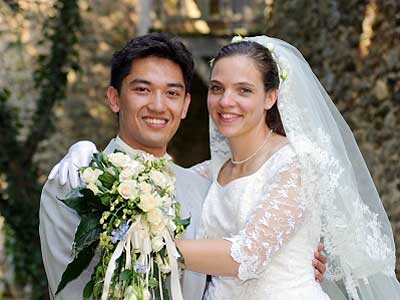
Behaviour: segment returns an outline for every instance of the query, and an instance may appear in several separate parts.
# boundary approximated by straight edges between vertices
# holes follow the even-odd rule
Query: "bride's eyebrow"
[[[221,82],[217,80],[211,80],[210,79],[209,84],[221,84]]]
[[[253,88],[257,88],[256,87],[253,83],[245,81],[241,82],[238,82],[233,85],[240,86],[245,85]]]

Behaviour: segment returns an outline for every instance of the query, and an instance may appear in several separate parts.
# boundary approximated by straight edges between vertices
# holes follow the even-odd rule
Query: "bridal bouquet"
[[[171,294],[174,299],[181,299],[177,261],[180,256],[172,240],[181,235],[189,224],[189,219],[181,220],[180,215],[180,206],[175,200],[175,177],[165,158],[157,158],[149,154],[141,153],[131,157],[122,152],[116,152],[112,154],[96,153],[89,166],[80,169],[80,176],[86,187],[75,190],[62,201],[77,212],[81,218],[73,244],[74,259],[67,267],[58,286],[57,294],[71,281],[80,275],[89,264],[96,252],[100,252],[100,260],[83,292],[83,300],[100,300],[112,299],[131,300],[168,299],[168,291],[165,284],[167,277],[171,273]]]

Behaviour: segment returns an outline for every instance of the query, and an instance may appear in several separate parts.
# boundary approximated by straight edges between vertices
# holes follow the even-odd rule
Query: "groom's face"
[[[181,119],[185,118],[190,101],[190,95],[185,90],[183,75],[179,65],[170,60],[153,56],[137,59],[133,61],[130,73],[124,79],[119,93],[112,86],[107,90],[110,106],[113,112],[119,113],[120,137],[132,147],[138,148],[157,155],[164,155],[168,143],[176,132],[179,126]]]

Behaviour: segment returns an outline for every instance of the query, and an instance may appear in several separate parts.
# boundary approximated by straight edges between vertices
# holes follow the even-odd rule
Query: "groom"
[[[110,109],[118,115],[119,123],[118,137],[112,139],[104,151],[110,153],[117,149],[131,154],[141,150],[159,157],[168,155],[166,151],[168,143],[178,129],[181,119],[185,118],[190,102],[190,85],[194,68],[192,56],[181,42],[164,34],[154,33],[132,39],[120,50],[114,53],[111,65],[111,80],[107,92]],[[71,251],[74,234],[80,220],[77,214],[57,199],[63,198],[71,189],[71,183],[76,186],[77,168],[69,174],[73,181],[48,179],[42,191],[40,211],[40,235],[43,260],[49,284],[51,298],[59,300],[70,299],[82,299],[83,286],[89,281],[96,262],[95,258],[86,270],[76,279],[70,283],[56,297],[55,293],[62,274],[68,263],[72,260]],[[181,205],[183,218],[191,216],[191,223],[184,237],[192,240],[196,235],[196,230],[200,220],[201,205],[209,186],[208,180],[171,162],[176,176],[176,196]],[[184,300],[200,300],[205,289],[206,275],[185,270],[183,274],[182,282]],[[72,165],[71,160],[77,159],[86,162],[95,148],[85,151],[85,146],[72,146],[72,157],[64,161],[64,165]],[[320,261],[313,261],[320,280],[325,269],[321,256],[318,252],[316,256]],[[52,176],[61,176],[55,171]]]

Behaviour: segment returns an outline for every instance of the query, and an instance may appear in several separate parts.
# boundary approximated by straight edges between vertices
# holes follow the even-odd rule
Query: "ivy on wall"
[[[9,104],[10,93],[6,87],[0,87],[0,173],[6,181],[5,189],[0,190],[0,214],[5,218],[8,229],[8,248],[12,256],[17,282],[23,286],[30,285],[32,289],[31,299],[48,299],[48,292],[41,257],[38,227],[38,215],[41,186],[38,180],[37,167],[33,159],[40,142],[47,138],[53,127],[52,111],[56,103],[61,101],[66,97],[67,75],[69,71],[78,69],[78,54],[76,48],[81,21],[79,11],[78,0],[59,0],[54,3],[56,14],[49,17],[43,29],[43,35],[42,44],[49,47],[48,53],[38,56],[37,68],[34,74],[35,87],[39,95],[36,101],[36,108],[33,115],[29,133],[26,139],[21,142],[18,137],[21,126],[18,111]]]

